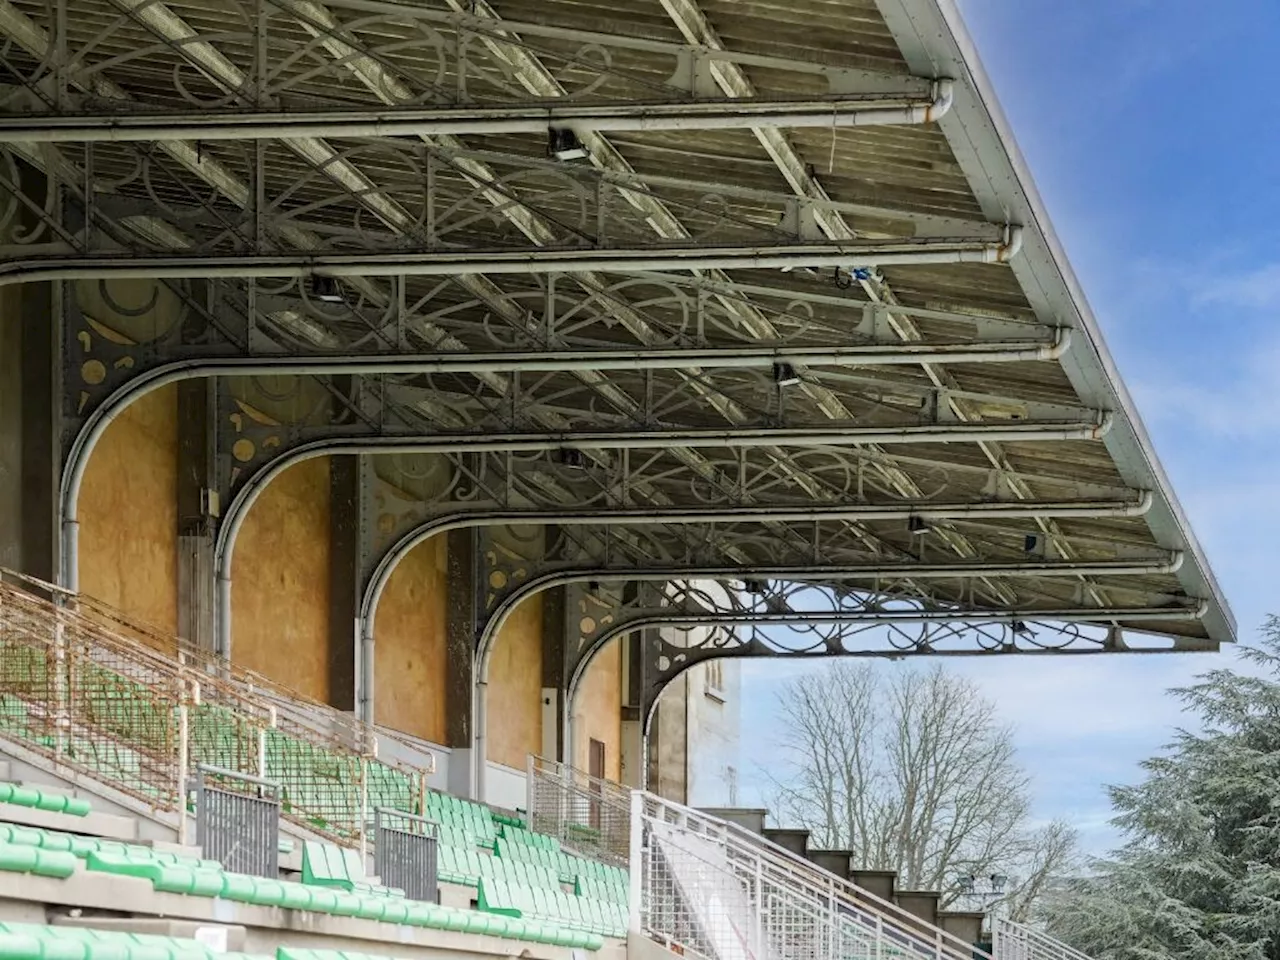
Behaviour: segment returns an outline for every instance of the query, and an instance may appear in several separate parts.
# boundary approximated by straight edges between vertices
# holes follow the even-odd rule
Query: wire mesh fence
[[[992,921],[992,956],[997,960],[1091,960],[1087,955],[1036,929],[1004,918],[994,917]]]
[[[530,828],[537,832],[554,836],[564,845],[588,857],[624,866],[629,858],[631,821],[630,790],[617,783],[592,776],[567,764],[531,755],[526,773],[527,807]]]
[[[991,960],[987,954],[941,930],[737,826],[646,793],[636,792],[633,797],[632,852],[631,862],[633,922],[650,937],[678,951],[723,960],[763,957],[791,960]]]
[[[178,811],[186,779],[201,765],[273,780],[280,784],[282,816],[336,842],[355,846],[364,841],[374,806],[424,812],[428,770],[378,760],[375,731],[350,716],[296,694],[202,651],[194,650],[91,599],[0,569],[0,735],[162,810]]]

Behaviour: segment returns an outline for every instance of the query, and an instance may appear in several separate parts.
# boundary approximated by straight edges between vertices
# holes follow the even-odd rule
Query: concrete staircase
[[[926,924],[938,927],[966,943],[977,944],[982,939],[983,913],[963,911],[946,911],[939,908],[941,894],[936,892],[899,890],[896,885],[897,877],[893,871],[865,870],[854,868],[851,851],[810,849],[810,831],[794,828],[771,828],[766,826],[767,810],[752,808],[704,808],[704,812],[737,825],[841,878],[846,879],[875,898],[892,903]]]

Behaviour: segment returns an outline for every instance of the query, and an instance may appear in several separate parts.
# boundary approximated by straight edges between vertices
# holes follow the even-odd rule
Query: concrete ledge
[[[272,954],[278,946],[331,949],[390,955],[406,960],[457,960],[459,956],[518,957],[534,960],[573,960],[573,950],[525,941],[429,929],[331,915],[242,904],[231,901],[155,892],[145,879],[79,870],[65,880],[9,873],[0,874],[0,922],[47,922],[50,916],[65,915],[70,908],[83,911],[77,920],[82,926],[98,922],[91,914],[100,910],[121,919],[157,918],[245,928],[244,952]],[[615,940],[601,954],[614,955]]]
[[[440,903],[444,906],[463,908],[471,908],[477,897],[478,893],[476,888],[468,886],[442,882],[438,884],[440,895]]]

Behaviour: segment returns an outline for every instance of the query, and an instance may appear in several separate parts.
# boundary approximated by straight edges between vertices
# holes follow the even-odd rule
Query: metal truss
[[[1168,605],[1106,608],[1033,606],[1005,611],[936,604],[924,599],[851,588],[844,582],[802,582],[735,578],[726,580],[688,580],[638,584],[616,581],[576,582],[570,585],[565,614],[580,640],[566,655],[566,689],[575,693],[592,661],[615,638],[645,630],[651,656],[646,661],[646,681],[657,690],[690,666],[707,659],[740,656],[865,656],[898,657],[913,654],[949,654],[1075,652],[1104,648],[1140,652],[1151,647],[1118,645],[1112,624],[1176,623],[1200,618],[1206,601],[1185,601]]]
[[[477,634],[474,744],[476,757],[486,757],[488,672],[495,643],[510,615],[524,600],[551,587],[585,585],[588,595],[600,595],[605,584],[614,582],[614,596],[621,598],[623,583],[632,589],[650,618],[668,613],[670,590],[707,581],[732,581],[755,593],[787,601],[826,591],[843,598],[856,589],[893,609],[948,608],[963,616],[982,611],[982,622],[1000,621],[1003,615],[965,601],[975,577],[1048,581],[1083,577],[1156,578],[1176,573],[1183,560],[1181,553],[1092,562],[1027,560],[1008,562],[879,562],[866,556],[842,564],[837,555],[817,565],[773,561],[747,565],[714,561],[715,549],[675,564],[639,566],[633,562],[584,565],[572,558],[554,568],[525,559],[511,542],[493,538],[491,528],[481,529],[488,537],[480,553],[487,559],[478,579],[477,608],[486,612]],[[580,639],[569,657],[580,666],[589,657],[590,635],[600,629],[602,636],[619,624],[620,599],[583,603],[566,607],[577,617]],[[1023,603],[1008,606],[1010,631],[1022,632],[1037,609],[1064,612],[1061,603],[1052,607],[1024,598]],[[1197,617],[1199,605],[1186,615],[1171,592],[1163,609],[1173,621]],[[693,588],[694,615],[706,615],[704,590]],[[523,536],[523,547],[542,550],[541,535]],[[475,775],[481,797],[484,793],[485,765],[477,761]],[[1098,609],[1100,620],[1114,620],[1118,608]],[[767,533],[759,539],[773,549],[769,557],[778,557],[778,546]],[[940,601],[949,581],[956,592],[947,605]],[[931,590],[920,591],[919,581],[933,581]],[[1140,608],[1139,617],[1155,616],[1151,608]],[[1067,626],[1069,635],[1080,628]],[[678,615],[691,617],[687,608]]]
[[[703,541],[712,527],[723,532],[722,540],[764,522],[803,525],[837,521],[866,524],[888,521],[903,523],[913,518],[926,521],[970,519],[979,523],[1023,520],[1042,515],[1058,518],[1139,517],[1151,507],[1151,496],[1146,494],[1132,501],[1078,501],[1037,503],[1003,502],[955,503],[929,502],[887,505],[859,504],[802,505],[785,501],[769,504],[708,504],[699,506],[639,507],[618,506],[565,508],[501,509],[493,505],[453,505],[453,510],[417,527],[382,552],[365,581],[361,599],[359,634],[366,679],[372,676],[372,650],[378,602],[397,564],[419,544],[452,530],[479,527],[513,528],[534,526],[544,528],[625,526],[690,526]],[[518,579],[517,568],[529,566],[517,551],[492,549],[484,583],[509,582]],[[550,558],[570,553],[567,543],[548,542],[544,533],[541,549]],[[372,693],[367,679],[357,699],[371,711]],[[492,604],[496,596],[489,590],[482,602]],[[579,629],[569,631],[591,640]]]
[[[674,99],[696,102],[724,100],[714,76],[728,65],[765,69],[822,90],[822,98],[862,95],[921,99],[929,95],[934,81],[771,56],[709,49],[703,44],[683,44],[509,20],[403,4],[345,0],[321,5],[304,0],[228,3],[215,25],[193,25],[162,4],[148,0],[118,0],[119,18],[87,28],[67,19],[65,2],[34,8],[0,7],[0,26],[32,54],[39,43],[58,51],[60,56],[30,60],[9,49],[3,61],[12,88],[10,109],[30,111],[34,103],[64,112],[75,109],[126,116],[145,104],[123,103],[102,86],[104,66],[126,75],[138,64],[154,67],[151,76],[171,74],[170,89],[140,88],[162,103],[214,110],[248,102],[261,109],[277,106],[351,106],[352,88],[319,84],[329,73],[321,68],[338,45],[358,44],[368,58],[404,85],[424,86],[422,94],[400,101],[406,108],[427,103],[464,104],[514,98],[535,105],[504,63],[491,55],[492,42],[537,58],[560,85],[565,99],[580,103],[616,103],[620,86],[656,73],[661,79],[641,83]],[[134,25],[144,25],[156,35],[153,43],[140,42]],[[75,98],[54,96],[50,88],[78,93]],[[123,44],[128,52],[104,53]]]
[[[1150,509],[1152,498],[1148,492],[1133,501],[998,502],[950,503],[929,501],[886,505],[865,503],[814,505],[783,501],[772,503],[728,503],[691,506],[641,507],[618,505],[598,507],[550,507],[504,510],[494,505],[456,505],[455,509],[412,529],[381,554],[368,579],[361,605],[361,618],[370,639],[379,599],[397,564],[416,547],[431,538],[452,530],[473,527],[565,526],[726,525],[731,528],[768,522],[801,524],[840,521],[863,523],[917,519],[924,521],[951,520],[993,521],[1030,519],[1041,516],[1064,518],[1140,517]]]
[[[645,275],[612,277],[586,298],[574,278],[553,274],[497,289],[508,308],[491,310],[492,297],[478,296],[455,278],[411,294],[403,277],[383,288],[352,285],[337,302],[318,300],[307,284],[295,281],[262,289],[225,280],[208,284],[155,281],[142,290],[124,290],[106,282],[76,286],[66,305],[65,382],[79,395],[67,442],[91,449],[96,421],[113,416],[148,390],[191,376],[261,375],[266,364],[279,364],[280,373],[433,372],[425,353],[449,351],[437,373],[470,362],[476,375],[497,374],[487,363],[527,361],[526,370],[583,368],[578,352],[609,370],[608,358],[630,355],[617,336],[619,311],[641,317],[653,337],[635,343],[633,369],[685,366],[733,367],[761,362],[768,355],[808,367],[839,359],[865,367],[928,359],[938,363],[1016,362],[1059,359],[1070,342],[1066,329],[1047,329],[1015,319],[923,309],[909,311],[917,323],[936,325],[950,335],[904,344],[891,332],[887,310],[847,292],[779,274],[776,285],[713,282],[694,277]],[[767,339],[745,338],[735,311],[748,304],[769,322],[774,335]],[[1028,397],[986,397],[974,400],[1019,411]],[[483,383],[496,393],[505,392],[508,379],[486,376]],[[466,352],[487,355],[468,362],[454,355]],[[806,378],[821,383],[821,369]]]
[[[1075,441],[1100,438],[1112,421],[1051,384],[1024,372],[977,381],[965,366],[1059,359],[1068,338],[1024,308],[1007,312],[904,307],[876,268],[1006,262],[1020,251],[1021,228],[944,214],[903,194],[865,204],[832,200],[782,128],[828,126],[845,125],[930,122],[952,106],[952,84],[725,51],[692,0],[662,0],[688,42],[675,44],[503,21],[484,0],[446,1],[452,12],[357,0],[228,0],[228,21],[214,26],[157,0],[110,0],[120,16],[95,20],[93,36],[68,18],[67,0],[32,11],[0,0],[1,63],[12,85],[0,107],[0,233],[7,244],[0,279],[66,278],[68,391],[78,398],[64,438],[64,558],[75,577],[76,490],[95,437],[133,397],[188,377],[216,377],[217,502],[227,504],[214,547],[225,600],[235,533],[258,490],[288,464],[331,453],[361,454],[362,571],[373,577],[403,539],[472,510],[520,524],[568,515],[529,558],[494,547],[501,575],[681,562],[755,570],[763,557],[803,564],[951,565],[959,579],[906,578],[893,590],[926,603],[924,580],[938,601],[996,609],[1140,609],[1170,585],[1114,586],[1160,546],[1121,524],[1085,524],[1135,497]],[[751,127],[793,191],[702,181],[675,166],[659,175],[635,170],[601,132],[731,128]],[[575,132],[589,155],[581,164],[549,159],[543,138],[551,127]],[[1033,560],[1075,564],[1066,596],[1056,583],[1005,572]],[[172,324],[137,337],[129,318],[158,315],[164,305]],[[1055,462],[1028,452],[1031,439],[1063,443]],[[1041,536],[1028,557],[1023,519]],[[785,387],[772,365],[794,367]]]
[[[709,614],[700,619],[661,614],[613,629],[596,650],[629,633],[640,634],[642,689],[640,709],[647,730],[664,689],[685,671],[709,660],[732,658],[807,658],[856,657],[898,660],[918,656],[1081,655],[1205,650],[1202,641],[1183,639],[1130,646],[1120,622],[1135,628],[1169,629],[1201,619],[1208,610],[1207,600],[1184,606],[1117,608],[1069,608],[1022,613],[967,612],[953,609],[926,611],[876,609],[873,602],[867,611],[836,614],[781,613],[752,615],[749,623]],[[572,692],[565,696],[570,709],[589,662],[583,661]]]

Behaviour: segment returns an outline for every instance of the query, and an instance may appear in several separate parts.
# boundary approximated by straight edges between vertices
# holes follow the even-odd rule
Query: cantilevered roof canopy
[[[609,545],[611,570],[879,569],[857,589],[956,614],[1055,615],[1171,636],[1177,649],[1211,649],[1234,638],[1233,620],[1110,358],[951,0],[436,0],[402,4],[371,0],[0,0],[1,59],[8,79],[0,122],[0,184],[8,199],[0,283],[67,280],[68,342],[82,347],[68,371],[82,397],[67,443],[64,512],[72,519],[84,458],[109,417],[146,389],[187,377],[219,377],[227,565],[239,511],[284,463],[334,450],[377,453],[377,476],[420,505],[380,532],[383,549],[459,501],[532,522],[571,523]],[[263,386],[266,373],[290,375],[288,391]]]

